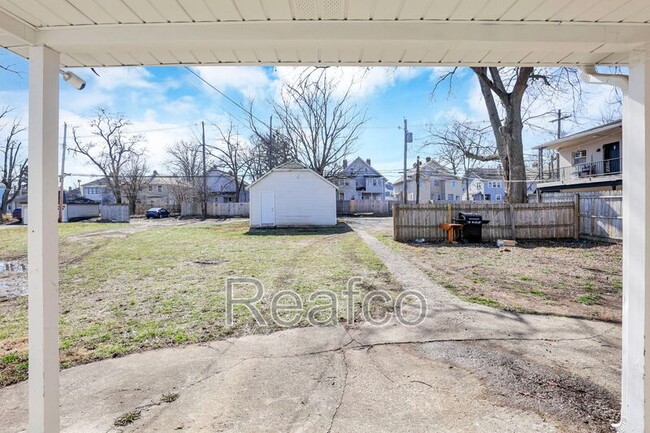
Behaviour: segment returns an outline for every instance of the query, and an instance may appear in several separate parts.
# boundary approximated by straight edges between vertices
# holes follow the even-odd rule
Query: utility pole
[[[416,185],[416,204],[419,204],[420,183],[420,158],[421,157],[417,156],[416,165],[416,179],[415,177]]]
[[[273,169],[273,162],[272,158],[273,152],[273,117],[271,114],[270,118],[269,129],[269,141],[268,154],[268,158],[269,170]]]
[[[59,206],[58,222],[61,223],[63,222],[64,190],[65,168],[65,160],[67,145],[67,123],[64,122],[64,128],[62,150],[61,170],[60,174],[59,197],[58,202]]]
[[[202,154],[203,176],[203,180],[202,185],[203,193],[202,212],[202,216],[203,220],[207,219],[207,178],[206,155],[205,127],[204,121],[201,122],[202,130]]]
[[[556,138],[559,139],[561,138],[561,124],[562,120],[567,119],[571,117],[571,115],[564,115],[563,117],[561,109],[557,109],[557,118],[549,122],[549,123],[553,123],[557,122],[557,134]]]
[[[403,177],[403,203],[406,204],[407,202],[407,143],[412,142],[412,133],[409,132],[407,126],[407,120],[408,119],[404,118],[404,157],[403,170],[404,168]]]

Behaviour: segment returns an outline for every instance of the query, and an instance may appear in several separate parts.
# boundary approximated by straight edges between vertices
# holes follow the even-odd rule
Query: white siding
[[[560,157],[560,168],[570,167],[574,165],[573,154],[579,150],[586,150],[586,159],[585,164],[602,162],[604,153],[602,150],[603,145],[616,142],[621,143],[621,135],[611,135],[609,136],[595,139],[587,143],[584,143],[565,148],[559,151]]]
[[[258,182],[252,185],[250,189],[250,223],[252,227],[261,227],[261,212],[260,199],[262,191],[273,191],[275,196],[275,226],[329,226],[336,225],[336,188],[313,171],[296,169],[294,170],[278,170],[272,172]]]

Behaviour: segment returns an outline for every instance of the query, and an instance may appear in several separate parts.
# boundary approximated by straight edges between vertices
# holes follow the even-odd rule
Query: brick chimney
[[[343,169],[346,169],[348,165],[348,163],[347,159],[344,159],[342,163],[343,167]]]
[[[366,159],[366,161],[367,165],[371,165],[371,159],[367,158],[369,159]]]

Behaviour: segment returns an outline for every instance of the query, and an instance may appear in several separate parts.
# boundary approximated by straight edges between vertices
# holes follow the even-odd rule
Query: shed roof
[[[267,172],[261,177],[250,184],[249,189],[261,181],[269,176],[273,173],[282,172],[288,172],[292,171],[301,172],[307,172],[312,174],[316,176],[321,180],[334,188],[338,190],[338,187],[318,173],[306,167],[300,163],[296,161],[289,161],[278,166]]]
[[[626,63],[630,52],[650,42],[650,4],[645,0],[586,1],[582,0],[405,0],[401,1],[345,0],[110,0],[0,0],[0,45],[27,58],[29,45],[46,45],[60,52],[62,67],[187,64],[320,64],[489,65],[516,64],[524,65],[613,64]]]

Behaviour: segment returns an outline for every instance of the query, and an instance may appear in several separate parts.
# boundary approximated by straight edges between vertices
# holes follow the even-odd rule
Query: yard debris
[[[517,246],[517,242],[514,240],[500,240],[502,239],[496,241],[498,242],[496,243],[497,247],[515,247]]]
[[[423,238],[417,238],[419,239],[415,239],[414,242],[420,244],[425,243],[425,239]]]

